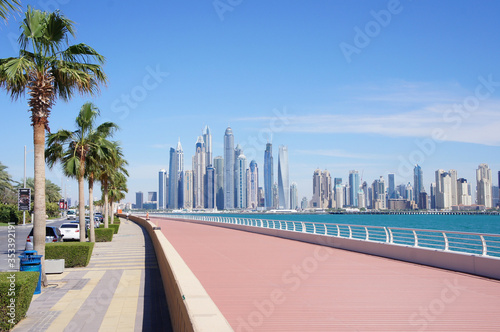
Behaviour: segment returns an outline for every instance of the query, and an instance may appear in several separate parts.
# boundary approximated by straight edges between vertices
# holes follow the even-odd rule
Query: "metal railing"
[[[181,219],[196,220],[200,221],[233,224],[297,232],[303,232],[321,235],[353,239],[407,246],[473,254],[485,256],[500,257],[500,235],[451,231],[412,229],[405,228],[361,225],[352,225],[298,221],[259,219],[231,217],[182,214],[176,215],[168,214],[167,216]]]

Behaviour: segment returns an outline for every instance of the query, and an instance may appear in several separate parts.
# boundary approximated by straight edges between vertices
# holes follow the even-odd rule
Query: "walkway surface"
[[[500,331],[500,281],[378,257],[252,233],[179,221],[151,218],[152,222],[161,226],[162,231],[198,278],[235,331]]]
[[[112,242],[96,243],[89,265],[83,268],[66,268],[63,274],[47,274],[49,286],[42,289],[42,293],[34,296],[26,317],[14,328],[14,332],[30,331],[171,331],[171,326],[166,301],[154,251],[149,235],[139,225],[122,219],[118,234],[114,235]]]

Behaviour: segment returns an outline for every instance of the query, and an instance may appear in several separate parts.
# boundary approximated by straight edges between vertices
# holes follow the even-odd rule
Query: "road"
[[[19,271],[19,256],[23,253],[25,249],[26,241],[28,235],[32,228],[32,224],[26,224],[25,226],[21,225],[15,226],[14,230],[9,230],[9,226],[0,226],[0,271],[13,271],[11,270]],[[14,255],[15,259],[15,265],[14,269],[10,268],[8,259],[9,257],[9,239],[15,238],[15,251]],[[59,218],[59,219],[46,220],[47,226],[54,226],[58,227],[63,223],[67,222],[67,218]],[[12,258],[12,252],[10,252],[11,256]]]

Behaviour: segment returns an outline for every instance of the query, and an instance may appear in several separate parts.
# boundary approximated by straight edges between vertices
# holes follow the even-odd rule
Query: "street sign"
[[[31,189],[29,188],[21,188],[19,189],[18,190],[18,210],[21,211],[28,211],[30,210],[31,196]]]
[[[62,210],[64,209],[65,205],[64,199],[61,199],[59,202],[59,209]]]

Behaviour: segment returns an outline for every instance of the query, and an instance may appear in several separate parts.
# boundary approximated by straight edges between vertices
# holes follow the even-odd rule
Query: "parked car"
[[[90,229],[90,217],[88,216],[86,216],[85,219],[86,228],[87,230]],[[94,218],[94,228],[99,228],[99,224],[100,224],[98,220],[99,219]]]
[[[99,218],[99,222],[102,224],[104,222],[104,218],[101,212],[98,212],[94,213],[94,215],[95,216]]]
[[[80,238],[80,228],[78,223],[70,222],[72,223],[65,223],[60,226],[60,230],[63,236],[64,236],[63,240],[79,240]]]
[[[55,242],[62,242],[63,240],[63,236],[59,229],[59,228],[52,226],[46,226],[46,234],[45,241],[46,243]],[[27,238],[27,240],[25,250],[33,250],[33,228],[32,228]]]

